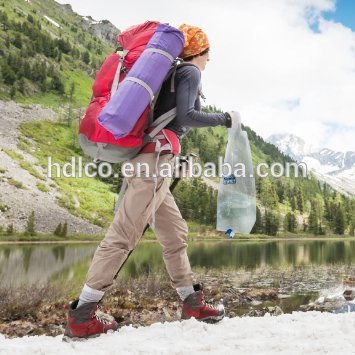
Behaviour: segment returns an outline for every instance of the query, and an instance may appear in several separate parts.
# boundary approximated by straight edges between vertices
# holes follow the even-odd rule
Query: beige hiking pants
[[[104,291],[112,285],[114,278],[131,251],[135,248],[141,237],[147,222],[153,228],[157,238],[163,249],[163,258],[174,288],[193,285],[193,276],[187,254],[187,238],[188,230],[186,222],[182,217],[169,188],[171,178],[159,177],[155,178],[151,176],[155,171],[157,160],[157,153],[142,153],[128,161],[134,165],[139,162],[148,164],[150,177],[145,177],[146,168],[140,168],[141,177],[136,177],[138,170],[134,169],[134,177],[126,177],[128,185],[118,210],[105,236],[96,251],[88,272],[86,283],[91,288]],[[174,168],[175,160],[174,155],[169,153],[159,156],[158,165],[168,163]],[[152,214],[155,204],[155,227],[152,226]]]

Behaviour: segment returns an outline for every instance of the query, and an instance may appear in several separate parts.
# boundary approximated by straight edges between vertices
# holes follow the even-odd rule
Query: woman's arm
[[[179,71],[179,76],[176,89],[176,100],[177,116],[175,119],[175,124],[187,127],[209,127],[221,125],[226,126],[228,122],[226,114],[222,113],[207,113],[195,110],[195,102],[198,97],[199,86],[201,78],[201,74],[199,69],[192,65],[182,67]]]

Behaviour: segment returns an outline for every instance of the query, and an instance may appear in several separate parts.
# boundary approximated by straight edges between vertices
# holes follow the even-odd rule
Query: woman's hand
[[[226,127],[228,128],[232,128],[237,129],[241,122],[241,118],[239,113],[235,111],[230,111],[225,113],[227,120]]]

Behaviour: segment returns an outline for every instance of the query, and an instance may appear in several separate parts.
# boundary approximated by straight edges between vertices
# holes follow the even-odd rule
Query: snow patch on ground
[[[98,24],[102,22],[100,21],[96,21],[92,19],[85,16],[83,16],[83,19],[88,22],[90,22],[91,26],[93,24]]]
[[[43,17],[52,24],[56,27],[59,28],[61,28],[61,26],[56,22],[47,16],[45,14]]]
[[[24,354],[136,354],[237,354],[355,354],[355,339],[354,335],[355,319],[354,313],[337,314],[314,312],[301,313],[301,311],[276,317],[262,317],[226,318],[218,324],[214,325],[200,323],[193,319],[187,321],[167,323],[159,323],[136,329],[132,327],[122,327],[119,332],[105,335],[85,341],[68,343],[62,342],[62,336],[55,337],[39,336],[10,339],[6,339],[0,334],[0,354]]]

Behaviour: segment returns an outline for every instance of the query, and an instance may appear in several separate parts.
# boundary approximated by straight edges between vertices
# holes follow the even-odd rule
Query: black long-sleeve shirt
[[[164,113],[175,107],[177,108],[177,117],[165,127],[173,131],[180,137],[186,135],[190,127],[211,127],[220,125],[227,126],[227,119],[224,113],[206,113],[201,111],[200,95],[199,95],[201,79],[201,71],[194,65],[185,65],[177,68],[174,80],[174,84],[175,93],[171,93],[171,79],[167,80],[163,85],[156,103],[154,113],[154,118],[157,118]]]

